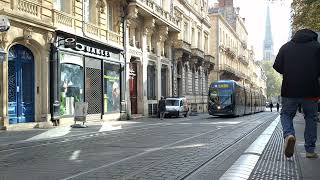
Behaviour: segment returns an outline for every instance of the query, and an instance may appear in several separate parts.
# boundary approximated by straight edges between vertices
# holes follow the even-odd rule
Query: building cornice
[[[12,20],[20,23],[29,24],[31,26],[48,31],[54,32],[55,26],[54,28],[53,23],[47,23],[41,19],[31,18],[27,16],[23,16],[13,11],[10,12],[3,9],[1,11],[0,9],[0,14],[8,16],[9,20]]]
[[[182,5],[183,5],[197,17],[200,22],[204,24],[209,28],[211,28],[211,25],[208,19],[207,18],[208,16],[207,15],[204,17],[199,14],[199,12],[198,12],[193,8],[191,4],[185,0],[179,0]],[[175,8],[177,7],[176,5]]]

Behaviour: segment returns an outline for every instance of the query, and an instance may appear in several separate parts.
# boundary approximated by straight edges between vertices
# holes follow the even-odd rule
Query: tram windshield
[[[232,104],[231,98],[232,92],[232,90],[230,89],[223,89],[214,88],[210,89],[210,95],[209,93],[210,99],[211,101],[218,105],[228,105]]]

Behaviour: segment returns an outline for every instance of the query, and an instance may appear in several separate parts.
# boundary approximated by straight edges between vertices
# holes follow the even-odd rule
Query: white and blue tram
[[[257,91],[255,91],[250,88],[244,87],[233,80],[221,80],[211,83],[209,88],[208,101],[208,111],[210,115],[223,116],[227,115],[232,116],[239,116],[256,113],[261,112],[265,110],[265,105],[266,99],[264,95]]]

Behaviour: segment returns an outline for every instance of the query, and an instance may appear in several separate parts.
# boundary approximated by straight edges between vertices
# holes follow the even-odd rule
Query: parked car
[[[186,98],[184,97],[179,97],[177,98],[173,97],[171,98],[166,98],[166,116],[171,117],[171,116],[175,116],[180,117],[178,116],[183,115],[185,117],[187,117],[189,114],[189,104]]]

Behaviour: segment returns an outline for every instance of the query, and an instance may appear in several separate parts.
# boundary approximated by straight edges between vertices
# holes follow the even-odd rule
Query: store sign
[[[65,48],[70,48],[74,49],[78,51],[81,51],[105,57],[110,57],[110,52],[102,49],[92,47],[88,45],[86,45],[76,42],[77,41],[73,38],[66,38],[65,41]]]
[[[10,24],[9,20],[6,16],[0,15],[0,32],[5,32],[9,30],[10,28]]]

